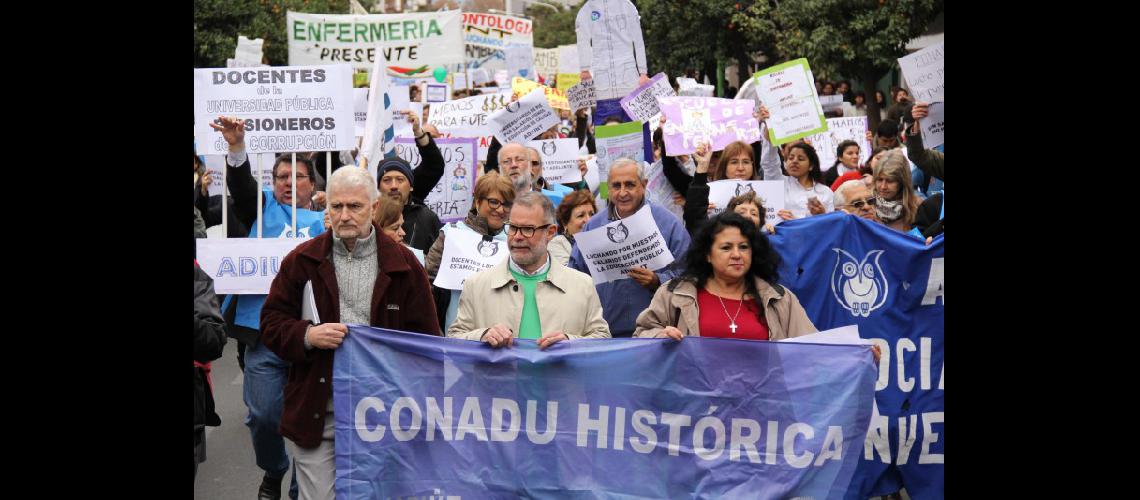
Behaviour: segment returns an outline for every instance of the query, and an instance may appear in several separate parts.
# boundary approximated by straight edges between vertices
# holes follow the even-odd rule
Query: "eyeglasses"
[[[510,209],[514,203],[510,202],[504,202],[500,200],[496,199],[486,198],[481,199],[487,202],[491,209],[498,209],[501,207],[505,207],[506,209]]]
[[[366,206],[366,205],[359,203],[344,204],[342,203],[333,203],[328,206],[328,211],[338,213],[347,208],[350,212],[354,213],[358,213],[362,211]]]
[[[862,209],[864,205],[875,206],[876,202],[875,197],[870,197],[861,200],[857,200],[847,204],[847,205],[855,208],[856,209]]]
[[[289,180],[291,176],[289,175],[278,175],[273,178],[279,182],[285,182]],[[296,177],[297,181],[311,178],[307,175],[297,175]]]
[[[546,224],[538,226],[516,226],[509,223],[508,220],[507,227],[508,235],[514,235],[521,232],[523,237],[528,238],[532,237],[536,231],[554,225],[552,224]]]
[[[500,163],[507,165],[518,163],[526,164],[529,160],[529,158],[523,157],[516,157],[512,158],[507,158],[503,159]]]
[[[532,161],[530,162],[532,166],[540,166],[541,164],[541,162],[539,161]]]

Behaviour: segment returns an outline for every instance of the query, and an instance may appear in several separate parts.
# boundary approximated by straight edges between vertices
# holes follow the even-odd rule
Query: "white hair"
[[[497,157],[500,164],[504,163],[503,162],[503,152],[510,146],[515,146],[520,147],[524,149],[529,149],[524,145],[517,142],[509,142],[511,143],[504,144],[497,153]],[[528,160],[529,163],[529,157]]]
[[[611,164],[609,171],[612,175],[613,170],[617,168],[626,166],[631,164],[637,167],[637,177],[644,182],[647,181],[647,176],[645,164],[629,157],[620,157]]]
[[[846,191],[855,187],[867,187],[862,178],[846,181],[837,188],[833,195],[833,203],[835,207],[840,207],[846,205],[847,203]]]
[[[330,193],[335,190],[346,188],[361,187],[365,189],[368,194],[369,202],[373,202],[378,198],[379,194],[376,182],[368,170],[359,167],[349,166],[343,166],[334,172],[330,178],[328,184],[328,192]]]

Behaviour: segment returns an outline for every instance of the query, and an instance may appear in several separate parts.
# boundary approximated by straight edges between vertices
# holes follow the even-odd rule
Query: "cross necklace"
[[[730,323],[729,328],[734,336],[738,327],[738,326],[735,322],[736,318],[739,314],[744,301],[742,297],[739,303],[735,315],[731,316],[728,315],[726,306],[724,305],[723,300],[718,294],[717,296],[718,300],[722,306],[722,310],[723,309],[726,316],[730,319]]]

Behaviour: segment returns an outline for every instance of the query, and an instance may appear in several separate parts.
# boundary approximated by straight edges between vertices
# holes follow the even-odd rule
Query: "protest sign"
[[[311,14],[289,11],[286,18],[286,30],[290,65],[332,64],[351,64],[354,68],[371,70],[376,57],[384,58],[390,76],[413,78],[429,77],[437,66],[462,63],[464,58],[462,21],[460,10],[419,13],[367,14]]]
[[[822,109],[826,111],[842,108],[843,104],[843,95],[820,95],[819,98]]]
[[[460,70],[452,73],[452,84],[456,90],[471,88],[468,82],[468,70]]]
[[[194,70],[195,141],[198,154],[212,155],[228,153],[229,145],[220,134],[208,125],[222,115],[245,119],[245,148],[250,153],[271,152],[334,151],[352,148],[354,133],[353,99],[350,68],[346,65],[236,69],[204,68]]]
[[[647,83],[638,87],[631,93],[620,99],[621,108],[632,118],[643,122],[652,122],[660,111],[657,97],[677,96],[664,73],[657,73]]]
[[[534,48],[534,65],[536,73],[546,79],[548,85],[558,72],[559,64],[559,50],[555,48],[546,49],[542,48]]]
[[[541,88],[549,103],[552,108],[570,110],[570,105],[567,99],[567,94],[563,91],[540,84],[534,81],[519,77],[513,77],[511,84],[511,90],[513,95],[520,98],[537,88]]]
[[[449,84],[443,83],[427,83],[425,90],[425,98],[424,102],[431,103],[444,102],[449,100],[451,93]]]
[[[197,251],[196,257],[201,268],[214,280],[214,289],[217,294],[267,294],[271,284],[277,273],[282,259],[298,245],[310,238],[196,238]]]
[[[597,192],[601,184],[600,179],[598,163],[596,155],[589,155],[586,161],[587,172],[584,178],[591,192]]]
[[[464,25],[464,48],[466,55],[466,68],[473,69],[479,68],[491,70],[508,69],[508,57],[507,50],[511,47],[520,46],[533,47],[533,23],[528,19],[504,15],[473,12],[464,12],[462,16]],[[534,61],[529,61],[525,64],[529,67]]]
[[[767,122],[770,141],[777,146],[810,135],[827,130],[823,112],[816,93],[815,84],[806,59],[801,58],[754,73],[757,95],[768,109],[771,115]]]
[[[503,49],[505,54],[507,70],[512,77],[520,77],[532,80],[537,80],[537,76],[533,67],[534,62],[532,46],[528,45],[514,45]]]
[[[713,151],[721,151],[732,141],[742,141],[749,144],[760,140],[759,123],[753,115],[753,105],[750,101],[705,97],[660,97],[659,102],[666,119],[663,136],[669,155],[689,154],[695,152],[698,142],[711,142]]]
[[[367,117],[367,108],[368,88],[352,88],[353,97],[354,119],[354,136],[359,137],[363,136]]]
[[[942,42],[898,59],[899,64],[906,82],[910,88],[910,94],[916,102],[944,102],[944,42]]]
[[[457,100],[431,104],[428,122],[433,125],[442,133],[462,137],[480,137],[490,135],[488,118],[492,112],[505,108],[511,96],[507,93],[485,94]]]
[[[473,231],[457,230],[448,232],[444,242],[444,247],[437,276],[433,284],[438,287],[453,290],[462,290],[465,280],[476,273],[492,267],[506,259],[510,252],[507,242],[502,240],[496,240],[484,241],[483,236]]]
[[[462,221],[472,204],[473,194],[477,170],[477,138],[438,138],[434,140],[439,149],[444,161],[443,175],[440,180],[425,197],[424,204],[436,214],[443,223]],[[409,163],[414,173],[423,161],[413,138],[397,138],[396,143],[397,155]]]
[[[540,351],[535,340],[515,339],[518,348],[490,349],[478,342],[352,325],[334,356],[332,382],[335,424],[336,498],[342,500],[405,498],[543,498],[563,496],[551,492],[580,491],[593,498],[841,498],[851,481],[870,419],[875,375],[869,346],[827,345],[691,337],[682,342],[657,339],[574,340]]]
[[[244,35],[239,35],[233,60],[233,66],[227,65],[227,67],[246,67],[267,66],[262,64],[263,56],[264,39],[260,38],[254,39],[250,39]]]
[[[471,77],[473,86],[488,83],[493,81],[490,72],[485,68],[480,68],[476,69],[470,70]]]
[[[642,121],[633,121],[625,123],[612,125],[595,126],[596,157],[599,168],[598,173],[603,191],[603,197],[606,191],[606,186],[610,165],[619,158],[626,157],[633,159],[639,163],[645,161],[645,155],[643,141]]]
[[[674,258],[651,213],[650,207],[645,205],[633,215],[624,219],[615,221],[592,230],[579,232],[574,237],[596,285],[622,279],[628,279],[629,269],[636,267],[644,267],[656,271],[672,263]]]
[[[413,136],[413,128],[411,123],[407,120],[406,116],[399,114],[403,111],[412,111],[413,109],[410,99],[410,87],[406,86],[389,86],[388,93],[393,114],[393,124],[395,137],[409,137]],[[417,117],[422,121],[422,106],[418,106],[421,109],[415,110]]]
[[[487,121],[491,131],[501,144],[506,144],[512,142],[525,142],[536,137],[559,123],[559,119],[557,115],[549,105],[544,93],[541,89],[537,89],[513,102],[509,102],[505,107],[491,114]]]
[[[509,70],[505,69],[500,69],[495,71],[493,79],[497,86],[502,87],[506,87],[511,77]]]
[[[565,90],[580,82],[580,70],[577,47],[576,43],[570,45],[563,45],[558,47],[558,66],[557,83],[556,87],[561,90]]]
[[[708,183],[709,191],[709,202],[715,204],[717,208],[708,215],[711,217],[723,211],[728,205],[732,198],[750,191],[755,192],[760,199],[764,208],[764,224],[778,224],[782,219],[778,217],[777,212],[785,208],[785,200],[784,181],[768,181],[727,179]]]
[[[923,147],[927,149],[932,149],[944,144],[944,102],[934,102],[929,105],[928,110],[928,116],[919,120],[922,135]]]
[[[699,84],[695,79],[684,77],[678,77],[677,80],[679,87],[679,91],[678,95],[683,96],[710,97],[714,97],[715,86],[711,85]]]
[[[577,111],[581,109],[588,108],[596,105],[596,94],[592,79],[573,85],[566,90],[566,96],[571,111]]]
[[[865,137],[868,130],[868,121],[866,116],[859,116],[855,117],[827,118],[827,131],[808,136],[806,139],[810,141],[819,158],[822,171],[830,170],[835,163],[836,157],[836,150],[839,144],[846,140],[855,141],[860,147],[860,158],[859,162],[862,166],[869,161],[871,150],[870,141]]]
[[[936,236],[930,245],[871,221],[837,212],[783,222],[769,241],[783,260],[780,268],[781,284],[794,293],[817,328],[821,330],[856,324],[862,337],[880,346],[875,408],[864,446],[858,446],[862,459],[850,487],[849,498],[866,498],[898,491],[903,485],[912,498],[944,499],[945,412],[944,407],[944,236]]]
[[[581,180],[582,176],[577,164],[578,154],[578,148],[577,139],[573,138],[529,141],[526,145],[539,151],[542,163],[542,176],[551,184],[563,183],[575,183]]]
[[[576,73],[559,73],[556,78],[556,87],[560,90],[567,90],[573,86],[581,82],[580,74]],[[593,81],[591,78],[591,85]]]
[[[661,161],[656,161],[646,172],[647,179],[646,184],[646,198],[651,202],[657,205],[665,208],[675,215],[679,220],[683,220],[683,206],[675,203],[674,196],[677,192],[668,181],[663,172],[663,166]]]

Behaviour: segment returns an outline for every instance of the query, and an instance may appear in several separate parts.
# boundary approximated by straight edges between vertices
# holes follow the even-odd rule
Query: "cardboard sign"
[[[668,79],[664,73],[657,73],[647,83],[639,87],[619,101],[626,113],[635,120],[650,122],[660,111],[657,97],[677,96],[669,83]]]
[[[581,109],[588,108],[595,106],[597,102],[595,88],[592,79],[575,84],[566,90],[566,98],[569,103],[570,110],[575,112]]]
[[[663,97],[658,99],[666,119],[663,138],[670,155],[695,153],[698,142],[711,142],[714,151],[720,151],[733,141],[742,141],[749,144],[760,140],[759,123],[753,115],[753,106],[750,101],[705,97]]]
[[[194,70],[195,141],[197,153],[206,155],[225,154],[230,147],[221,134],[208,125],[222,115],[245,119],[245,148],[250,153],[273,152],[333,151],[351,149],[354,142],[354,110],[350,66],[340,65],[233,69],[205,68]]]
[[[609,169],[613,162],[622,157],[632,158],[640,163],[645,160],[642,126],[642,122],[634,121],[620,124],[599,126],[595,127],[596,156],[599,169],[598,174],[602,187],[607,182]]]
[[[621,279],[628,279],[628,271],[634,267],[645,267],[655,271],[663,268],[673,262],[674,258],[653,217],[649,206],[645,205],[633,215],[622,220],[614,221],[596,229],[580,232],[575,235],[575,241],[596,284],[600,284]]]
[[[557,48],[546,49],[542,48],[533,48],[534,57],[533,64],[537,74],[548,80],[553,79],[558,72],[559,52]]]
[[[491,135],[488,119],[491,113],[506,107],[511,95],[507,93],[485,94],[462,99],[430,104],[428,123],[432,124],[442,133],[460,137],[481,137]]]
[[[196,238],[197,251],[196,255],[199,265],[214,281],[215,294],[267,294],[283,258],[298,245],[310,238]]]
[[[504,145],[513,142],[522,143],[534,138],[558,124],[560,119],[549,105],[544,93],[541,89],[536,89],[514,102],[508,102],[504,108],[494,112],[489,118],[489,126],[494,136]]]
[[[866,164],[870,157],[871,149],[870,141],[865,137],[868,129],[868,121],[866,115],[857,117],[827,118],[827,131],[812,135],[807,138],[815,149],[820,160],[822,170],[827,171],[835,164],[836,156],[836,149],[840,143],[846,140],[852,140],[860,145],[860,164]]]
[[[352,88],[353,97],[354,117],[354,137],[363,137],[367,116],[368,88]]]
[[[910,93],[917,102],[931,103],[936,102],[944,102],[944,41],[898,59],[899,64],[906,82],[910,88]]]
[[[709,183],[709,202],[715,204],[717,208],[713,209],[708,215],[711,217],[722,212],[733,198],[749,191],[754,191],[762,201],[765,211],[763,224],[776,224],[783,220],[778,217],[777,212],[785,208],[785,190],[784,181],[767,181],[727,179]]]
[[[484,241],[483,236],[472,231],[457,230],[448,232],[444,242],[444,248],[437,276],[433,284],[438,287],[453,290],[462,290],[465,280],[476,273],[492,267],[503,261],[510,253],[507,242],[500,240]]]
[[[477,138],[439,138],[434,140],[444,160],[444,174],[425,198],[425,205],[435,213],[443,223],[462,221],[472,204],[473,194],[477,171]],[[398,156],[408,162],[412,167],[414,172],[423,161],[413,138],[397,138],[396,143],[396,151]]]
[[[801,58],[757,72],[753,75],[757,82],[757,95],[766,106],[771,115],[767,122],[771,142],[775,145],[780,145],[791,141],[827,130],[825,119],[816,91],[814,80],[806,59]]]
[[[944,144],[944,102],[933,102],[928,108],[928,117],[919,120],[924,149],[932,149]]]
[[[511,88],[513,95],[520,98],[537,88],[541,88],[549,103],[552,108],[557,109],[570,110],[571,108],[567,98],[566,92],[544,85],[539,84],[534,81],[519,77],[513,77],[511,84]]]
[[[460,10],[436,12],[358,15],[354,14],[310,14],[288,11],[286,18],[286,32],[290,65],[350,64],[353,68],[370,70],[377,57],[384,58],[389,76],[408,78],[429,78],[436,67],[462,63],[464,59],[463,26]]]
[[[425,102],[430,103],[444,102],[449,100],[451,94],[450,85],[443,83],[427,83],[425,91]]]
[[[574,183],[582,180],[581,172],[578,167],[578,148],[577,139],[572,138],[558,139],[526,142],[526,146],[534,148],[539,151],[542,161],[542,175],[549,183]]]

